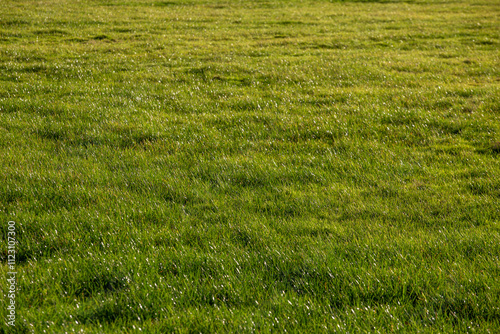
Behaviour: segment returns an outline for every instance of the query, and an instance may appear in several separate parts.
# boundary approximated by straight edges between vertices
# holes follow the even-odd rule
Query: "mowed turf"
[[[4,0],[0,2],[0,192],[1,276],[0,333],[207,333],[296,332],[405,333],[467,332],[490,333],[500,332],[500,0],[385,1],[257,0],[89,1],[44,1]],[[7,221],[16,221],[17,243],[16,327],[7,327]]]

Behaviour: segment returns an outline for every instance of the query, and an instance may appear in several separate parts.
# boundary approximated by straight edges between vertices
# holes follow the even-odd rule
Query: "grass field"
[[[323,332],[375,333],[500,332],[500,0],[385,1],[263,0],[168,0],[0,1],[0,232],[1,236],[0,333],[218,333]],[[8,326],[8,221],[15,221],[16,253],[15,327]]]

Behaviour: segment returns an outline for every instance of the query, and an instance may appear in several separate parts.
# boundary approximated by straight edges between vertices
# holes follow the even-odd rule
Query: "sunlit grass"
[[[2,1],[0,5],[0,204],[2,245],[7,239],[7,221],[16,221],[18,236],[17,256],[18,284],[15,333],[217,332],[499,332],[500,322],[500,216],[499,1],[449,1],[128,1]],[[1,247],[2,273],[7,273],[7,248]],[[4,320],[8,310],[2,301],[0,314]],[[1,333],[14,332],[2,322]],[[2,294],[6,294],[7,284],[1,283]]]

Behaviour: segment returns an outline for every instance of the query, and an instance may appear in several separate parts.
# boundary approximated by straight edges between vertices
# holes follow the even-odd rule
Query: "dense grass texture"
[[[319,0],[183,0],[161,1],[137,0],[1,0],[0,5],[0,203],[1,276],[0,333],[262,333],[281,332],[398,333],[500,332],[500,0],[333,1]],[[16,221],[17,257],[16,327],[7,327],[7,221]]]

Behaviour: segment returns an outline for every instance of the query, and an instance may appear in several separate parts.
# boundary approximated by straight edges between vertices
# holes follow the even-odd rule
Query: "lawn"
[[[0,333],[268,333],[281,332],[398,333],[500,332],[500,0],[333,1],[321,0],[79,0],[1,0],[0,5],[0,295]]]

